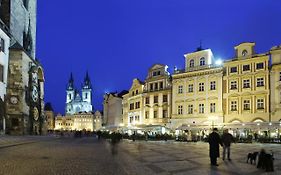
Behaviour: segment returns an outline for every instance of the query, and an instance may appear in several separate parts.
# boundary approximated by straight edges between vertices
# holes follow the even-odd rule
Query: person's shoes
[[[230,157],[229,159],[228,157],[228,161],[231,161]]]

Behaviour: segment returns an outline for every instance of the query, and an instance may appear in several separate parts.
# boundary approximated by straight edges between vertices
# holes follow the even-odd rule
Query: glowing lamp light
[[[258,127],[260,124],[261,123],[257,123]]]
[[[270,121],[269,125],[271,126],[272,124]]]
[[[223,61],[220,59],[219,59],[215,61],[215,64],[218,65],[222,65]]]

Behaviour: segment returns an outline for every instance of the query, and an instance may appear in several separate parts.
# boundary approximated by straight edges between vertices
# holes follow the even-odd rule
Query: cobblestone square
[[[208,155],[208,144],[200,142],[194,143],[167,141],[169,142],[135,141],[135,142],[124,140],[117,146],[118,152],[115,156],[111,154],[111,146],[108,141],[99,141],[95,138],[80,138],[76,139],[72,138],[38,137],[29,137],[25,138],[12,138],[0,139],[0,175],[24,175],[51,174],[82,175],[86,174],[117,175],[149,175],[157,174],[161,175],[206,174],[250,174],[279,174],[281,169],[281,146],[278,144],[232,144],[232,161],[226,161],[218,160],[219,166],[211,168]],[[258,151],[262,148],[274,152],[274,162],[275,172],[267,173],[264,170],[258,169],[253,165],[246,163],[246,157],[249,152]],[[13,145],[11,143],[19,140],[22,144]],[[10,146],[3,146],[8,142]]]

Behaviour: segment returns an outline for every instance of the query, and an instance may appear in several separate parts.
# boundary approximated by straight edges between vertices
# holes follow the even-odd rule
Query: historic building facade
[[[15,134],[42,134],[46,129],[46,121],[44,115],[44,75],[42,66],[35,57],[36,35],[36,11],[37,0],[28,0],[24,1],[18,0],[2,0],[0,3],[0,17],[1,19],[7,27],[10,34],[11,35],[9,55],[9,67],[7,84],[6,107],[6,133]]]
[[[270,120],[269,114],[270,114],[270,104],[269,69],[270,68],[269,61],[269,53],[261,54],[256,54],[254,49],[255,43],[242,43],[235,47],[236,54],[234,59],[228,60],[224,62],[224,67],[225,73],[223,79],[223,100],[224,118],[224,123],[241,122],[269,122]]]
[[[103,119],[104,119],[103,123],[106,128],[117,128],[122,122],[123,124],[122,107],[122,96],[128,93],[128,91],[123,91],[119,93],[115,92],[116,93],[107,93],[104,95],[103,102]]]
[[[44,111],[45,109],[45,115],[47,122],[47,129],[50,130],[54,130],[55,126],[55,116],[54,111],[50,103],[46,103],[45,107]]]
[[[154,64],[149,70],[145,81],[142,102],[143,100],[142,113],[144,117],[143,118],[143,122],[141,123],[148,125],[165,125],[168,123],[171,116],[171,88],[172,88],[170,72],[169,74],[168,70],[168,66],[161,64]]]
[[[83,86],[81,92],[82,90],[82,97],[80,96],[79,91],[75,89],[74,84],[74,80],[72,74],[72,72],[67,86],[66,93],[67,93],[66,98],[66,104],[65,113],[68,114],[73,114],[81,112],[90,112],[93,110],[92,107],[92,87],[91,82],[89,76],[87,71],[84,81]]]
[[[215,64],[215,61],[212,53],[210,49],[203,50],[200,48],[195,52],[185,54],[185,70],[175,70],[175,72],[172,76],[172,109],[171,128],[176,129],[183,125],[188,126],[196,126],[203,127],[204,125],[219,124],[223,123],[222,96],[222,84],[223,70],[221,66]]]
[[[272,64],[270,71],[270,111],[271,109],[270,121],[281,122],[281,45],[273,47],[272,47],[270,51],[271,59],[271,66]]]

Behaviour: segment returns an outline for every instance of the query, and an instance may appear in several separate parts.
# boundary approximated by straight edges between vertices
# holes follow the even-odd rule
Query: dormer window
[[[194,59],[190,60],[190,67],[194,67],[194,60],[192,60]]]
[[[247,50],[243,50],[242,52],[242,56],[247,56],[248,52]]]
[[[205,64],[205,58],[203,57],[201,58],[200,59],[200,66],[204,66]]]

